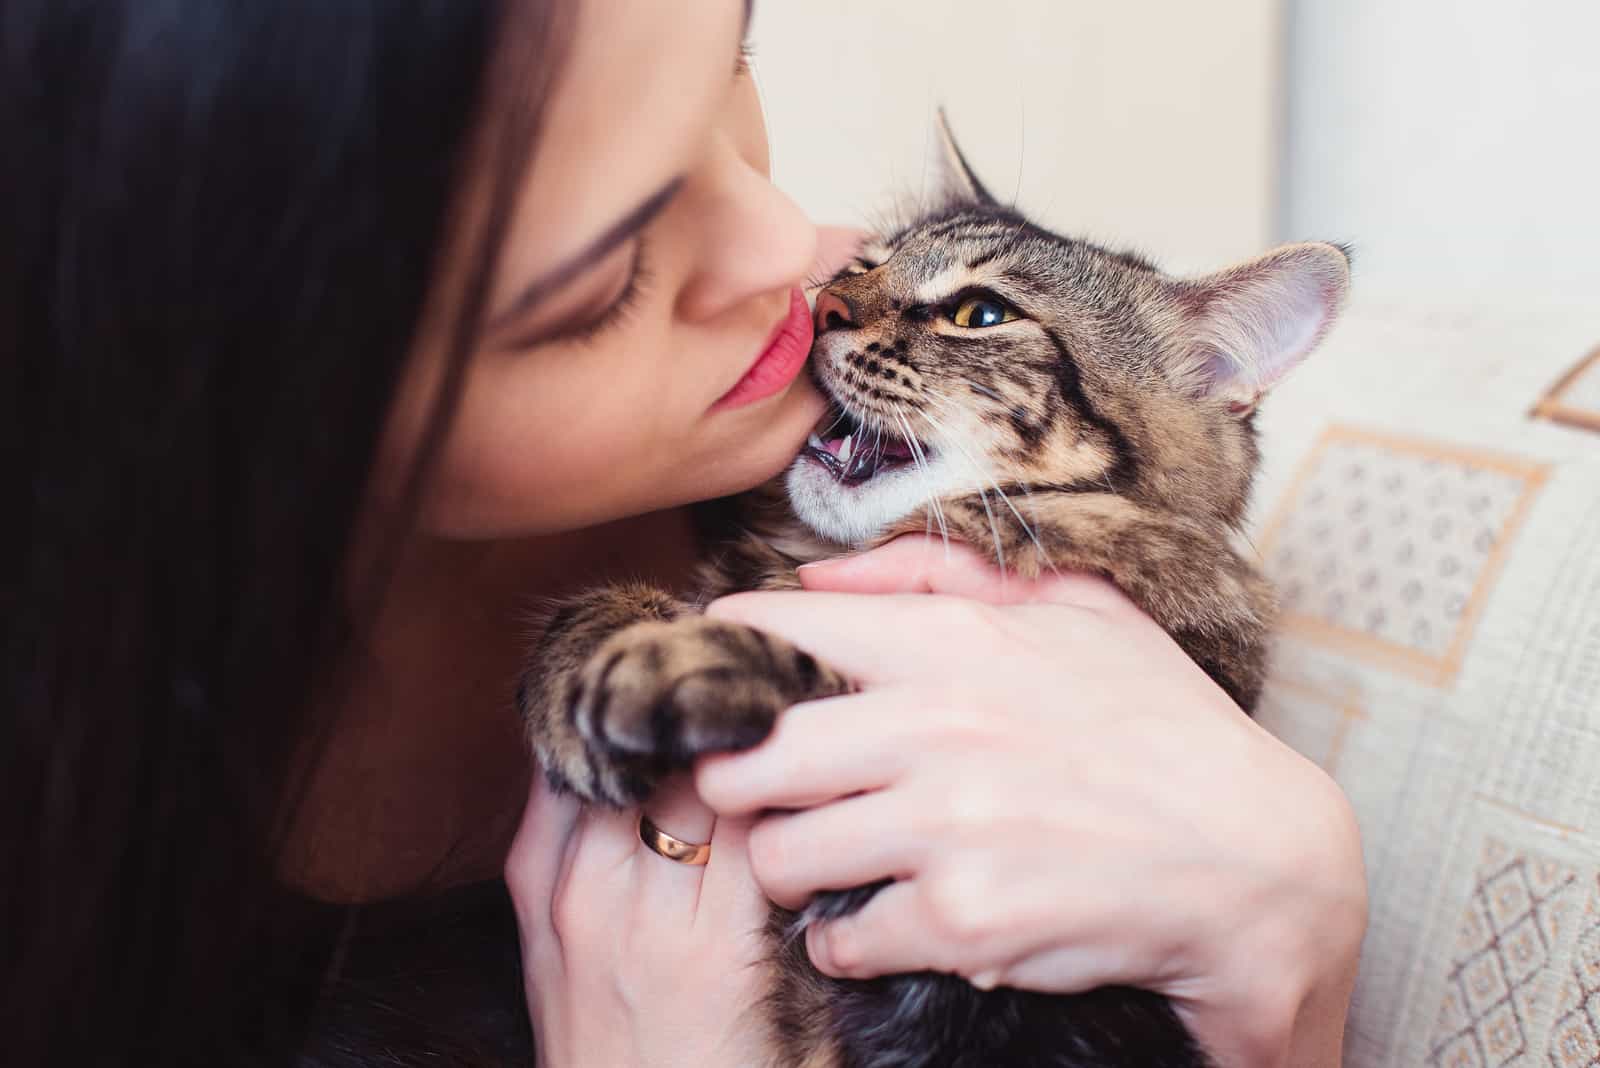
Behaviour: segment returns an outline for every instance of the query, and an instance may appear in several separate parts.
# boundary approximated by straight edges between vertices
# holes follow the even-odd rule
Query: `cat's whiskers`
[[[1020,513],[1008,498],[1002,493],[1002,497],[1010,507],[1039,552],[1050,571],[1057,577],[1061,577],[1061,572],[1051,557],[1034,529]],[[1033,500],[1031,488],[1027,481],[1017,477],[1014,472],[1010,478],[1016,488],[1020,488],[1031,504]],[[997,483],[996,490],[1000,492]]]
[[[1004,404],[1006,403],[1005,399],[995,391],[987,387],[974,382],[968,381],[967,384],[972,390],[999,403]]]
[[[990,485],[1013,514],[1038,551],[1050,571],[1059,577],[1060,572],[1035,530],[1001,488],[997,480],[979,465],[957,436],[946,426],[941,426],[929,416],[925,415],[929,422],[961,455],[976,474],[988,480]],[[944,414],[949,414],[949,408],[937,398],[929,396],[924,399]],[[1031,501],[1032,495],[1026,483],[1019,479],[1018,483]]]
[[[948,561],[950,543],[947,524],[937,495],[932,488],[932,472],[920,444],[911,430],[909,422],[904,413],[897,410],[894,415],[905,434],[905,439],[912,454],[914,466],[922,474],[927,491],[925,495],[930,507],[925,514],[925,532],[934,518],[937,518],[946,557]]]
[[[817,435],[820,440],[826,440],[828,434],[832,432],[839,424],[842,420],[846,419],[848,414],[842,403],[836,402],[838,406],[838,413],[830,424]]]
[[[1006,573],[1004,549],[998,530],[998,525],[982,484],[977,487],[990,527],[997,564],[1001,574],[1002,589],[1004,588]],[[924,418],[928,420],[929,424],[953,445],[980,479],[985,477],[982,469],[955,437],[937,423],[928,413],[924,412]],[[924,401],[937,404],[937,398],[926,396]],[[995,484],[996,491],[1004,501],[1004,495]],[[908,433],[908,440],[914,440]],[[1014,515],[1016,510],[1012,507]]]

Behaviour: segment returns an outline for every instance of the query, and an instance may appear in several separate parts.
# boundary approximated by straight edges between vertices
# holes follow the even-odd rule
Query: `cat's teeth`
[[[825,444],[814,431],[808,438],[808,445],[817,449],[825,449]]]
[[[845,437],[842,442],[838,454],[838,458],[841,463],[848,463],[852,454],[853,434]]]

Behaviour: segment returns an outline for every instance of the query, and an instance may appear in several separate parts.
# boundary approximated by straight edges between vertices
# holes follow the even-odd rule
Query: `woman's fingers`
[[[749,853],[750,820],[743,818],[720,818],[716,822],[710,859],[704,869],[696,916],[696,927],[713,930],[732,926],[749,932],[754,939],[764,930],[770,906],[752,871]]]
[[[697,845],[709,843],[715,829],[717,815],[698,797],[688,774],[679,774],[663,780],[643,807],[644,812],[658,829],[679,840]],[[648,848],[640,841],[639,846],[648,852]]]
[[[1115,939],[1094,938],[1088,928],[1077,928],[1077,936],[1061,937],[1054,946],[1040,946],[1038,936],[1054,926],[1072,931],[1084,915],[1097,911],[1069,898],[1055,905],[1055,917],[1034,915],[1034,907],[1026,907],[1021,918],[1006,915],[1012,910],[965,899],[960,880],[925,874],[921,878],[889,884],[856,913],[809,927],[807,934],[808,954],[821,972],[841,978],[867,979],[882,975],[927,970],[958,974],[987,989],[1002,984],[1059,993],[1075,992],[1141,972],[1139,965],[1131,965]]]
[[[782,906],[796,911],[818,892],[863,886],[885,878],[908,877],[927,848],[925,837],[914,832],[918,819],[901,793],[886,791],[860,795],[801,812],[776,814],[762,819],[750,834],[750,855],[755,877],[768,898]]]
[[[712,808],[725,815],[756,813],[766,809],[799,809],[885,786],[905,771],[905,749],[897,743],[905,729],[905,698],[890,691],[881,690],[799,704],[784,713],[769,738],[750,751],[705,757],[696,764],[695,783],[699,794]]]
[[[1095,576],[1069,572],[1032,581],[1004,574],[972,549],[962,545],[945,545],[941,539],[923,535],[905,535],[870,551],[802,566],[797,573],[806,590],[848,593],[933,593],[972,598],[996,604],[1047,601],[1090,608],[1104,608],[1126,600],[1111,584]]]
[[[813,964],[823,973],[839,978],[865,979],[883,975],[928,970],[954,972],[958,966],[957,948],[940,939],[932,927],[933,916],[915,882],[896,882],[882,889],[856,913],[809,927],[806,932],[807,950]]]
[[[944,593],[988,600],[999,599],[1000,573],[964,544],[946,544],[939,538],[908,534],[869,551],[803,565],[797,573],[805,590],[882,594],[889,593]]]
[[[784,638],[864,684],[928,679],[930,675],[969,675],[975,654],[988,650],[1008,650],[1015,646],[1015,632],[1002,621],[1034,606],[1061,606],[1099,614],[1137,616],[1137,610],[1108,581],[1074,573],[1030,582],[1012,577],[1004,578],[970,553],[953,547],[947,563],[941,543],[919,537],[904,537],[861,556],[806,566],[802,579],[809,592],[763,592],[735,594],[715,601],[707,609],[708,616],[748,625]]]
[[[858,681],[869,683],[884,682],[914,674],[911,666],[923,659],[927,628],[910,629],[902,625],[913,607],[907,598],[864,598],[848,594],[781,592],[738,593],[718,600],[707,607],[709,617],[748,625],[786,639]]]
[[[716,814],[697,796],[688,775],[677,775],[664,780],[644,806],[644,812],[659,830],[680,841],[694,845],[710,845],[716,828]],[[635,816],[629,832],[632,836],[630,847],[635,853],[640,893],[666,908],[695,910],[707,866],[688,864],[666,858],[649,848],[640,838],[638,820]]]
[[[959,669],[971,661],[976,642],[995,644],[1000,632],[994,608],[972,599],[905,594],[876,596],[841,593],[745,592],[718,599],[706,608],[708,617],[744,624],[789,641],[853,679],[868,685],[921,681]]]

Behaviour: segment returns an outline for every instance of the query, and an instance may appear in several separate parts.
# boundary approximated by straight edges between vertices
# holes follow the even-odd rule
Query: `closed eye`
[[[856,258],[846,263],[831,276],[820,284],[828,285],[841,280],[867,273],[876,268],[876,265],[869,262],[860,257]]]

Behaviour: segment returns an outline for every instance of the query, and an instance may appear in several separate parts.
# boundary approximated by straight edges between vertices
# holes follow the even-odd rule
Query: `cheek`
[[[680,403],[647,376],[623,374],[574,354],[531,353],[478,369],[470,379],[449,439],[424,498],[423,521],[429,533],[457,537],[503,537],[568,529],[613,518],[625,512],[641,481],[659,477],[659,465],[683,451],[688,422],[679,415]],[[654,406],[645,401],[654,385]]]
[[[530,375],[528,381],[484,379],[468,388],[454,429],[423,497],[421,523],[429,535],[476,540],[565,531],[741,491],[782,470],[791,460],[808,430],[822,414],[823,402],[804,380],[790,391],[752,409],[706,414],[703,390],[676,389],[670,373],[597,387],[582,377]]]

